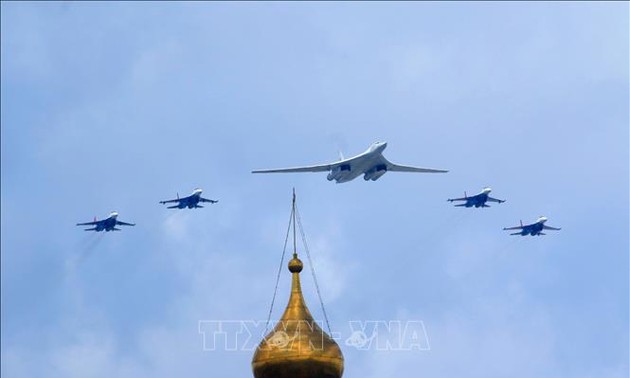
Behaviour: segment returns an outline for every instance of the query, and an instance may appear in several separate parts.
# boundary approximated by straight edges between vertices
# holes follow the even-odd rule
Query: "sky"
[[[1,2],[1,377],[151,377],[198,376],[251,377],[251,351],[204,350],[199,321],[266,320],[286,232],[293,186],[331,326],[345,355],[345,377],[627,377],[629,373],[629,6],[627,2],[393,3],[299,3]],[[250,170],[323,163],[362,152],[376,140],[389,142],[384,155],[394,163],[448,169],[448,174],[388,173],[375,182],[330,183],[320,174],[251,175]],[[423,322],[428,344],[422,351],[359,349],[345,344],[351,321]],[[190,193],[196,186],[220,203],[192,211],[167,211],[158,201]],[[488,209],[456,209],[445,199],[477,192],[490,185],[494,196],[508,201]],[[119,233],[86,233],[74,224],[105,216],[116,209],[121,220],[138,224]],[[540,214],[549,217],[548,225],[562,228],[543,237],[511,237],[501,228],[535,221]],[[315,318],[323,319],[309,268],[302,273],[304,296]],[[279,318],[289,295],[290,275],[283,267],[273,318]]]

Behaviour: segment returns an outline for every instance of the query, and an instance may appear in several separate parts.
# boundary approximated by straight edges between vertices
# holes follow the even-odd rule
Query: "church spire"
[[[341,378],[343,371],[344,360],[340,348],[332,338],[322,330],[314,320],[306,304],[301,290],[300,273],[303,269],[303,263],[298,257],[295,239],[295,192],[293,198],[293,208],[294,248],[293,257],[288,264],[288,268],[292,275],[292,281],[290,298],[284,313],[276,326],[262,341],[256,350],[252,362],[253,373],[255,378]]]

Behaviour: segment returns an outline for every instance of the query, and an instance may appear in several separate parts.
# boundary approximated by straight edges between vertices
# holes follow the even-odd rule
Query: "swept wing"
[[[431,168],[427,168],[408,166],[403,165],[395,164],[389,161],[381,155],[381,159],[383,163],[387,166],[387,171],[398,172],[407,172],[430,173],[445,173],[449,171],[447,170],[435,169]]]
[[[550,230],[561,230],[561,228],[557,228],[545,225],[543,225],[543,229]]]
[[[218,202],[218,200],[214,200],[208,199],[201,197],[199,198],[199,202],[203,202],[216,203]]]
[[[185,200],[185,198],[181,199],[177,199],[161,201],[158,203],[163,204],[179,202],[182,202],[180,201]]]
[[[331,170],[335,166],[332,164],[325,164],[321,165],[317,165],[300,167],[288,168],[271,169],[257,170],[252,171],[252,173],[279,173],[302,172],[322,172]]]
[[[394,172],[408,172],[431,173],[445,173],[449,171],[447,170],[436,169],[430,168],[426,168],[407,166],[394,164],[390,162],[387,162],[387,170]]]
[[[469,199],[470,198],[472,197],[463,197],[461,198],[448,199],[447,201],[451,202],[456,201],[465,201]]]
[[[255,170],[251,173],[271,173],[310,172],[324,172],[329,171],[339,166],[344,165],[351,164],[361,157],[360,155],[354,157],[327,164],[315,165],[299,167],[273,169]]]
[[[91,221],[93,222],[78,223],[75,225],[79,226],[96,225],[100,223],[102,223],[102,221]]]
[[[502,229],[504,230],[520,230],[524,229],[529,226],[516,226],[514,227],[508,227]]]
[[[128,223],[121,221],[116,220],[116,225],[132,226],[136,226],[134,225],[136,224]]]
[[[488,196],[487,201],[501,203],[505,202],[505,200],[496,199],[496,198],[489,197]]]

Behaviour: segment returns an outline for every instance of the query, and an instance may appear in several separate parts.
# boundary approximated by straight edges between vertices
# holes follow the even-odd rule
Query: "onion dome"
[[[305,303],[302,293],[299,275],[303,268],[303,264],[294,252],[293,258],[288,265],[289,270],[292,274],[292,285],[290,299],[282,317],[276,326],[262,341],[256,350],[252,362],[253,373],[255,378],[341,378],[343,373],[344,361],[342,353],[338,345],[314,320]]]

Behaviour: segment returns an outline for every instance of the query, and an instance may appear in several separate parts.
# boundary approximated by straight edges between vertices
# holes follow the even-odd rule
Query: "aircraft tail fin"
[[[84,231],[96,231],[96,227],[92,228],[84,229]]]
[[[170,206],[166,208],[171,209],[172,209],[180,207],[177,205],[173,205],[175,206]]]
[[[454,205],[454,207],[463,207],[467,205],[464,203],[460,204]]]
[[[345,160],[345,158],[340,148],[338,151],[339,156],[339,160],[341,161]]]
[[[515,233],[511,233],[510,235],[521,235],[521,233],[519,232]]]
[[[523,223],[521,219],[520,221],[520,223],[521,229],[523,227]]]

